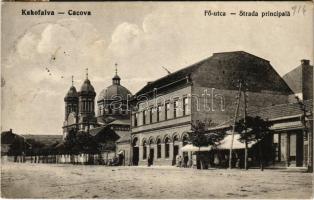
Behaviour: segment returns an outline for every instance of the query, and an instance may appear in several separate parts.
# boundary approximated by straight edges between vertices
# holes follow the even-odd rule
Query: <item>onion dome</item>
[[[96,95],[94,88],[91,83],[89,79],[88,78],[88,73],[86,73],[86,78],[80,89],[80,95],[85,94],[94,96],[95,95]]]
[[[95,93],[94,87],[92,86],[90,80],[86,79],[81,87],[80,92]]]
[[[74,99],[75,100],[78,98],[78,94],[76,89],[73,84],[73,75],[72,77],[72,85],[66,95],[64,99],[66,101]]]

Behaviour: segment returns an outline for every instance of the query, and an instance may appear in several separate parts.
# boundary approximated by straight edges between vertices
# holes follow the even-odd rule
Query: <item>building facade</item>
[[[256,109],[279,104],[285,104],[289,102],[288,96],[294,94],[284,80],[280,77],[267,60],[258,57],[242,51],[234,52],[216,53],[212,56],[195,64],[170,74],[155,81],[149,83],[145,86],[133,97],[132,126],[132,136],[131,140],[132,150],[131,159],[133,165],[142,165],[147,164],[150,158],[150,164],[159,165],[174,165],[176,162],[176,155],[183,155],[181,149],[187,142],[187,134],[191,129],[191,123],[198,120],[207,122],[212,126],[218,126],[232,120],[234,116],[236,106],[235,104],[238,91],[238,80],[244,80],[247,84],[247,93],[251,109]],[[243,104],[239,110],[243,111]]]

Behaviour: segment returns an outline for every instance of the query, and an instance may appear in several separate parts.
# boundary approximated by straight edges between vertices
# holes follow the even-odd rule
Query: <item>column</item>
[[[290,134],[288,133],[286,133],[286,167],[289,167],[290,163]]]
[[[157,159],[157,144],[153,144],[154,152],[154,161],[158,160]]]
[[[172,157],[174,156],[173,155],[174,151],[173,153],[174,148],[174,144],[173,143],[169,143],[169,151],[170,149],[169,154],[169,160],[171,160],[170,164],[171,163],[172,164],[173,159],[176,159]]]
[[[165,143],[161,143],[161,159],[165,159]]]
[[[141,144],[139,147],[139,162],[143,160],[143,147]]]
[[[183,159],[183,154],[182,150],[181,150],[183,146],[183,142],[181,140],[179,143],[179,154]]]

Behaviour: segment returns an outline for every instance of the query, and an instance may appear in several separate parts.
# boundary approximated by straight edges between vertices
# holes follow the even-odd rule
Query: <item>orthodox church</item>
[[[63,138],[65,139],[70,132],[76,133],[81,132],[86,132],[97,138],[102,138],[103,142],[107,142],[104,140],[112,139],[116,145],[115,153],[123,153],[124,157],[128,158],[130,137],[131,132],[130,127],[130,113],[128,101],[132,94],[128,89],[121,85],[121,79],[118,75],[116,64],[115,76],[112,79],[112,84],[101,91],[97,100],[97,114],[95,111],[95,101],[96,93],[93,86],[88,78],[88,72],[86,72],[86,78],[78,92],[73,84],[73,76],[72,79],[72,85],[64,98],[65,106],[65,118],[63,128]]]

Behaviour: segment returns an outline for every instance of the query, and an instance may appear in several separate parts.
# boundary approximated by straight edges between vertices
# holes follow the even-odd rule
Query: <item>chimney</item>
[[[301,62],[302,65],[310,65],[310,60],[302,59]]]
[[[9,132],[12,133],[12,129],[10,129]]]

